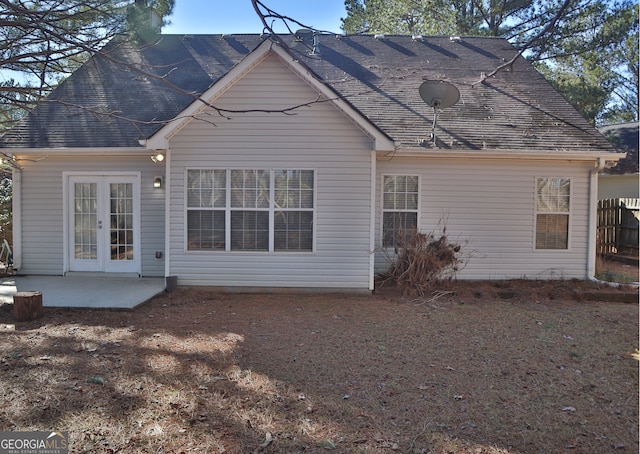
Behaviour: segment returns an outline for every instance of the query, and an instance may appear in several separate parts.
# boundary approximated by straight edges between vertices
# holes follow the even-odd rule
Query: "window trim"
[[[241,254],[280,254],[289,255],[316,254],[318,209],[317,196],[318,173],[316,168],[288,168],[274,167],[270,168],[248,167],[184,167],[184,194],[183,198],[184,210],[183,222],[184,228],[183,232],[184,240],[183,252],[190,254],[218,254],[222,253]],[[249,211],[268,212],[269,228],[268,250],[240,250],[231,248],[231,215],[232,211]],[[273,202],[275,194],[275,175],[277,171],[313,171],[313,208],[285,208],[276,209]],[[275,250],[275,229],[274,220],[276,211],[295,212],[312,212],[312,239],[311,250]],[[231,171],[239,171],[256,170],[269,172],[269,194],[270,202],[268,208],[247,208],[231,207]],[[193,210],[224,211],[225,215],[225,249],[189,249],[188,226],[188,212]],[[188,207],[188,177],[189,171],[201,171],[204,170],[224,170],[226,174],[225,207]]]
[[[574,196],[573,191],[574,184],[572,177],[562,176],[535,176],[533,182],[534,186],[533,197],[534,208],[533,227],[533,242],[532,247],[534,252],[546,252],[559,253],[571,251],[572,235],[573,209],[573,200]],[[568,217],[567,224],[567,244],[566,248],[539,248],[537,245],[537,231],[538,215],[541,214],[550,214],[565,215]],[[569,196],[568,200],[569,206],[567,211],[538,211],[538,182],[545,179],[548,180],[554,179],[568,180],[569,184]]]
[[[380,238],[379,243],[381,248],[387,250],[394,250],[396,246],[384,246],[384,214],[388,212],[399,212],[416,213],[416,228],[419,232],[421,223],[421,201],[422,197],[421,184],[421,174],[405,173],[399,173],[382,173],[380,179],[380,209],[379,232]],[[415,210],[389,210],[384,208],[385,180],[386,177],[400,177],[398,176],[409,177],[416,177],[418,185],[417,192],[417,206]]]

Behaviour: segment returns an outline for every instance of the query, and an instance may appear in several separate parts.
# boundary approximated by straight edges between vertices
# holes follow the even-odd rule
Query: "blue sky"
[[[233,33],[262,33],[262,25],[249,0],[176,0],[173,14],[169,18],[171,25],[164,27],[162,32],[166,34],[210,34]],[[340,33],[341,18],[347,17],[343,0],[261,0],[264,4],[281,15],[291,17],[306,25],[317,29]],[[285,32],[285,29],[274,24],[275,32]],[[292,26],[294,30],[300,27]]]

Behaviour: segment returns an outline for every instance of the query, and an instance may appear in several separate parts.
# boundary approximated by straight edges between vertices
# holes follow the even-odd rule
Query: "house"
[[[599,174],[598,191],[599,199],[640,198],[640,177],[639,170],[640,122],[626,122],[599,127],[599,131],[613,143],[620,151],[626,153],[625,157],[613,165],[608,166]]]
[[[447,237],[460,241],[470,257],[458,279],[587,278],[594,275],[597,187],[598,171],[623,156],[522,58],[515,58],[517,52],[505,39],[483,37],[337,36],[302,31],[295,36],[227,35],[160,35],[154,43],[138,46],[117,38],[80,68],[0,140],[0,145],[20,168],[14,175],[14,262],[20,273],[51,275],[85,272],[170,276],[182,285],[261,289],[272,288],[373,290],[375,273],[386,266],[385,251],[392,251],[399,234],[414,229],[439,232],[445,226]],[[419,94],[424,82],[437,97]]]
[[[621,256],[627,255],[638,257],[639,236],[638,236],[640,213],[640,189],[639,156],[640,124],[636,121],[604,126],[598,129],[619,150],[627,155],[614,164],[607,166],[599,175],[598,188],[599,208],[604,211],[599,217],[599,227],[602,250],[610,253],[614,251]]]

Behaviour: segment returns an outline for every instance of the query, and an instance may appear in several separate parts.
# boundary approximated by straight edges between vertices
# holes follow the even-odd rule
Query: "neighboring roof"
[[[615,166],[605,169],[605,173],[610,174],[635,174],[639,173],[640,122],[629,122],[609,125],[598,128],[603,135],[622,152],[626,152],[627,156],[619,161]]]
[[[281,36],[292,57],[305,66],[403,149],[423,150],[433,146],[428,140],[433,121],[433,109],[422,101],[417,90],[424,80],[442,80],[454,84],[460,92],[460,102],[439,113],[436,132],[437,147],[443,149],[591,153],[614,152],[613,148],[528,62],[520,58],[510,67],[481,83],[481,73],[489,73],[516,55],[516,51],[505,39],[486,37],[464,37],[455,41],[446,36],[417,39],[407,36],[390,36],[380,39],[368,35],[346,36],[320,35],[318,56],[312,55],[308,46],[291,36]],[[37,148],[110,147],[139,147],[139,140],[148,138],[184,109],[268,38],[258,35],[162,35],[157,43],[137,48],[121,39],[114,40],[66,80],[44,101],[0,140],[0,146]],[[139,69],[153,74],[157,77],[146,77]]]

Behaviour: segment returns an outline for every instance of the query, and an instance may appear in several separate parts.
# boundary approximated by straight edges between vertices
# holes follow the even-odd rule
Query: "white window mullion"
[[[270,178],[269,201],[269,252],[274,252],[274,233],[275,205],[274,201],[275,195],[275,172],[272,170],[270,170]]]
[[[225,251],[227,252],[231,251],[231,170],[226,168],[226,190],[225,213]]]

